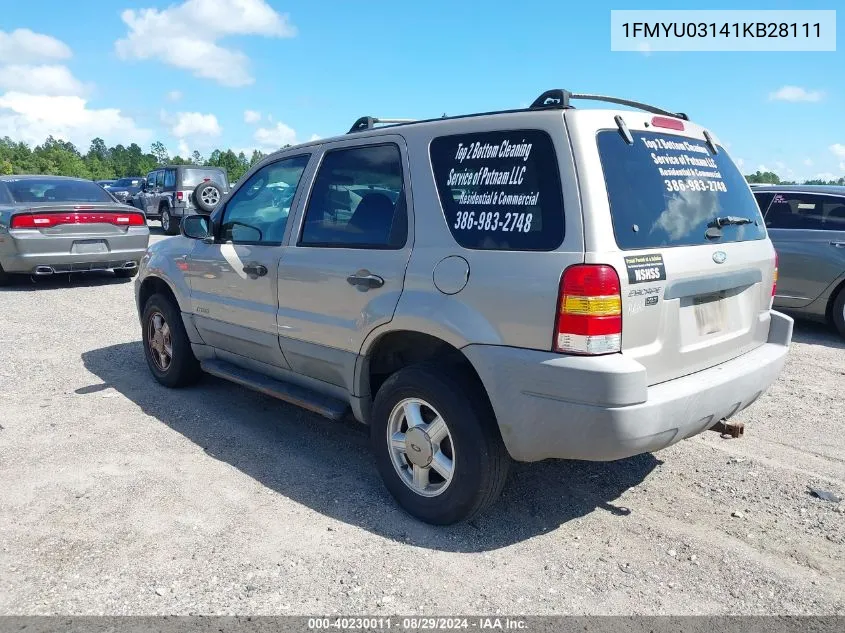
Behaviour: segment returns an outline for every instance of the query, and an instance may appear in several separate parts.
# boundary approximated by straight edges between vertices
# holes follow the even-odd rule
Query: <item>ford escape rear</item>
[[[509,462],[560,458],[612,460],[663,448],[707,429],[751,404],[776,378],[785,361],[793,321],[770,309],[776,276],[776,256],[750,190],[715,136],[686,117],[632,101],[555,91],[542,94],[528,109],[410,122],[359,119],[347,135],[284,149],[253,168],[210,217],[187,216],[182,238],[153,245],[143,263],[136,293],[146,356],[154,377],[168,386],[188,385],[203,370],[338,419],[348,412],[370,426],[372,448],[385,485],[406,510],[425,521],[442,524],[467,519],[492,504],[504,484]],[[636,110],[575,110],[569,100],[580,97],[620,103]]]

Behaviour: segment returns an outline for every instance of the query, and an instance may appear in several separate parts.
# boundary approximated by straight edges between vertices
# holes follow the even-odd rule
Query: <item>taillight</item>
[[[176,199],[179,201],[183,201],[184,195],[183,191],[177,191],[176,194]]]
[[[775,251],[775,257],[773,277],[772,294],[771,292],[772,298],[772,302],[776,294],[777,283],[778,279],[778,255]]]
[[[15,215],[11,222],[11,228],[28,229],[35,229],[48,228],[68,224],[89,224],[102,223],[120,226],[143,226],[145,222],[144,216],[138,213],[106,212],[58,212],[56,213],[26,214]]]
[[[595,265],[579,264],[567,268],[562,275],[559,288],[557,324],[553,348],[555,352],[592,355],[613,353],[621,351],[622,318],[620,281],[615,269],[608,265]]]

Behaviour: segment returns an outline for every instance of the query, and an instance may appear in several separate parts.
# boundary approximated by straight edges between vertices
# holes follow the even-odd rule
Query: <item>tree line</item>
[[[834,180],[813,179],[803,181],[799,183],[795,181],[785,180],[781,179],[776,173],[770,171],[762,172],[758,170],[754,174],[746,175],[745,178],[749,183],[760,184],[775,184],[790,185],[794,184],[815,185],[845,185],[845,176]]]
[[[17,142],[6,136],[0,140],[0,175],[23,174],[46,174],[79,177],[94,180],[114,179],[129,176],[143,176],[159,166],[170,164],[194,164],[200,166],[225,167],[231,181],[239,180],[248,169],[267,155],[255,149],[248,158],[243,151],[236,154],[232,149],[216,149],[205,158],[196,150],[189,157],[171,156],[162,142],[154,142],[147,153],[135,142],[126,146],[119,144],[109,148],[101,138],[94,138],[86,152],[82,153],[73,143],[49,137],[43,143],[32,148],[24,142]]]
[[[201,166],[225,167],[232,182],[239,180],[248,169],[267,155],[255,149],[248,158],[243,151],[236,154],[232,149],[223,150],[216,149],[206,158],[196,150],[188,157],[175,156],[170,157],[164,143],[156,142],[151,145],[149,152],[145,152],[137,143],[107,147],[102,138],[93,139],[86,153],[82,153],[74,144],[50,136],[40,145],[30,148],[26,143],[13,141],[9,136],[0,139],[0,175],[23,174],[46,174],[81,177],[93,180],[112,179],[129,176],[143,176],[157,167],[168,164],[193,164]],[[774,171],[758,172],[744,176],[749,183],[781,184],[798,184],[792,181],[782,180]],[[835,180],[807,180],[800,184],[817,185],[845,185],[845,176]]]

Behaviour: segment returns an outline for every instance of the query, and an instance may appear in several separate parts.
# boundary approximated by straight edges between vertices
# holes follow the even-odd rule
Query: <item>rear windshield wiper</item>
[[[721,217],[716,217],[708,226],[720,228],[724,226],[735,225],[742,225],[754,223],[752,219],[746,217],[734,216],[723,216]]]

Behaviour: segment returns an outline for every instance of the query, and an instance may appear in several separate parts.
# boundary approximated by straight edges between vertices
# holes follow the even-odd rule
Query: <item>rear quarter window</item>
[[[561,245],[564,235],[564,214],[558,165],[552,141],[547,133],[537,130],[511,130],[446,136],[433,139],[430,145],[430,156],[435,180],[445,219],[454,238],[460,246],[471,249],[550,251]]]
[[[704,141],[676,135],[651,132],[632,132],[634,143],[629,146],[617,130],[604,130],[597,133],[597,141],[610,207],[616,243],[622,249],[638,249],[733,242],[764,239],[766,234],[760,210],[743,176],[722,147],[714,156]],[[719,226],[720,238],[708,238],[705,234],[717,224],[717,218],[747,218],[751,223],[737,225],[731,224]]]

